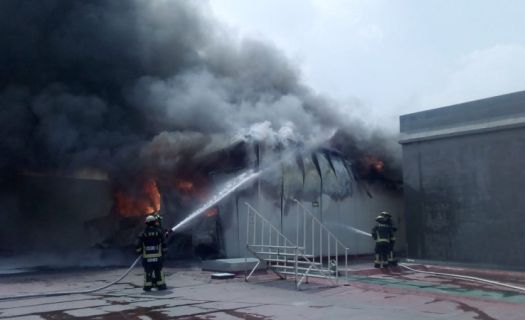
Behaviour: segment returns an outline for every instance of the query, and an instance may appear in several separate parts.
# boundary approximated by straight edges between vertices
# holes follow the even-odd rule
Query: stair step
[[[322,278],[328,278],[326,275],[317,273],[318,274],[312,273],[308,273],[307,277]],[[295,273],[291,271],[280,271],[276,270],[278,273],[288,275],[295,275]],[[299,273],[296,275],[301,276],[303,275],[303,273]]]
[[[309,274],[312,273],[317,273],[326,274],[335,275],[335,272],[332,272],[327,269],[322,269],[321,267],[321,272],[319,269],[315,268],[311,268],[309,272]],[[295,267],[293,266],[281,266],[273,265],[272,268],[277,270],[278,269],[282,268],[283,269],[295,269]],[[310,268],[304,267],[297,267],[297,269],[302,271],[306,271]]]
[[[266,245],[262,244],[260,245],[252,244],[247,245],[250,247],[259,248],[266,248],[285,249],[289,249],[291,250],[296,248],[299,250],[303,250],[306,248],[302,247],[291,246],[279,245]]]
[[[279,263],[294,264],[295,262],[294,260],[288,259],[267,258],[266,259],[265,257],[264,261],[271,262],[275,262]],[[304,260],[298,260],[297,263],[300,264],[306,264],[311,265],[322,266],[322,264],[318,262],[311,262]]]
[[[287,253],[277,252],[259,251],[255,251],[255,254],[280,256],[295,256],[296,254],[294,253]],[[310,258],[314,258],[314,256],[310,254],[298,254],[296,255],[300,258],[301,257]]]
[[[274,269],[280,269],[278,268],[286,269],[290,269],[292,270],[296,268],[293,266],[272,265],[271,265],[268,267],[272,267]],[[317,272],[317,273],[322,272],[316,268],[312,268],[311,267],[310,272],[314,273]],[[310,268],[304,267],[299,267],[296,269],[303,271],[305,271],[309,269]],[[320,269],[327,273],[329,273],[330,272],[326,269]],[[334,274],[336,273],[331,272]]]

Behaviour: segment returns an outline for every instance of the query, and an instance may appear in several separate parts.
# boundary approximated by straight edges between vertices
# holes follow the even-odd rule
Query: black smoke
[[[114,174],[154,167],[175,170],[179,164],[250,136],[254,137],[309,141],[338,128],[359,136],[364,129],[357,120],[351,119],[341,106],[315,94],[301,83],[299,71],[280,51],[269,44],[252,39],[239,40],[230,36],[213,17],[204,1],[117,1],[95,0],[88,1],[46,0],[37,1],[5,0],[0,2],[0,171],[72,171],[82,168],[93,168]]]

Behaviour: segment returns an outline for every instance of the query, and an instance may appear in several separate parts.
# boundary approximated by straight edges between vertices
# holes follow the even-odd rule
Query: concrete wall
[[[525,113],[525,92],[512,94],[409,115],[401,116],[401,141],[403,148],[404,193],[405,201],[408,255],[417,258],[522,267],[525,263],[525,256],[521,254],[524,221],[525,198],[521,194],[525,187],[525,171],[522,166],[525,155],[525,122],[522,117]]]

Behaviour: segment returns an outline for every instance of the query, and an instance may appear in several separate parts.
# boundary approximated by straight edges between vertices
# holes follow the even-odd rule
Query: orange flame
[[[203,184],[196,181],[192,181],[184,179],[177,179],[173,182],[175,187],[180,193],[180,194],[185,201],[194,200],[192,199],[204,200],[206,195],[206,189]]]
[[[176,184],[176,188],[187,193],[193,193],[195,190],[193,182],[189,181],[181,180],[177,181],[176,180],[175,186]]]
[[[363,159],[364,162],[369,169],[373,169],[377,172],[382,172],[384,168],[384,162],[378,158],[374,156],[366,155]]]
[[[121,190],[115,192],[114,197],[115,211],[119,214],[126,217],[137,216],[142,216],[153,213],[160,210],[160,194],[155,180],[151,179],[147,179],[142,184],[138,192],[131,194],[128,192]]]
[[[217,215],[218,213],[218,212],[217,208],[211,208],[207,210],[205,215],[207,216],[205,217],[212,217]]]

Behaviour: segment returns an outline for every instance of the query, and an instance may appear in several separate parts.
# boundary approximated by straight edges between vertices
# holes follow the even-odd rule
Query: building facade
[[[403,152],[403,174],[408,256],[415,258],[474,263],[517,268],[525,266],[525,256],[521,254],[523,227],[525,223],[525,198],[521,195],[525,187],[525,172],[523,163],[525,158],[525,91],[401,116],[400,121],[401,141]]]

